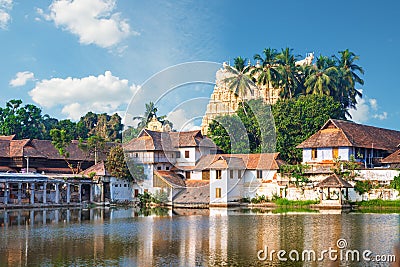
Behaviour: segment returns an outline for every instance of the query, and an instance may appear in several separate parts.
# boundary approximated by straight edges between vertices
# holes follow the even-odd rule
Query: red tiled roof
[[[49,159],[57,160],[64,159],[58,152],[50,140],[27,139],[19,140],[14,140],[7,136],[0,136],[0,157],[28,157],[45,158]],[[90,159],[87,154],[78,147],[78,141],[74,140],[66,149],[69,154],[69,160],[83,161],[84,160],[94,160],[92,155]],[[106,155],[103,153],[98,153],[98,158],[102,160],[106,160]],[[111,146],[108,143],[107,146]]]
[[[7,166],[0,166],[0,172],[13,172],[11,173],[17,172],[16,170]]]
[[[128,151],[148,151],[155,150],[174,151],[181,147],[195,147],[199,146],[204,147],[213,147],[218,148],[210,139],[202,135],[200,130],[183,132],[162,132],[154,131],[147,129],[143,129],[138,138],[135,138],[124,144],[124,149]]]
[[[352,188],[353,186],[346,181],[342,179],[342,178],[335,174],[332,175],[326,178],[319,183],[318,182],[317,187],[324,188]]]
[[[6,141],[10,141],[14,139],[15,137],[15,135],[10,135],[8,136],[0,136],[0,142],[1,140]]]
[[[110,176],[107,170],[104,162],[101,162],[88,168],[82,172],[80,173],[87,176],[89,175],[89,174],[94,172],[97,176]]]
[[[372,148],[390,151],[393,152],[396,148],[400,141],[400,131],[385,129],[371,126],[363,125],[352,122],[340,120],[330,119],[325,124],[319,131],[296,147],[299,148],[307,148],[330,147],[349,146],[353,147]]]
[[[217,169],[224,169],[228,167],[233,168],[243,168],[250,169],[277,170],[284,162],[279,159],[279,153],[260,153],[258,154],[224,154],[206,155],[200,158],[200,159],[196,165],[195,169],[200,170],[212,168]]]
[[[380,162],[384,163],[400,163],[400,149],[397,150],[385,158]]]
[[[185,183],[183,179],[177,174],[173,172],[169,171],[162,171],[158,170],[160,171],[154,171],[154,174],[172,187],[185,187]]]

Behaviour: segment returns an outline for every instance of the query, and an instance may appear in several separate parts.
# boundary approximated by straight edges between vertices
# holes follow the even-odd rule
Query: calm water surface
[[[317,253],[332,248],[337,249],[337,240],[344,239],[348,242],[346,249],[370,250],[375,254],[384,255],[393,254],[393,249],[399,241],[400,233],[400,214],[382,214],[298,212],[278,213],[233,209],[189,210],[181,209],[172,211],[166,210],[141,211],[136,209],[92,209],[88,210],[76,209],[48,209],[44,210],[22,210],[0,211],[0,266],[390,266],[385,263],[374,263],[347,261],[316,261],[306,262],[280,261],[275,257],[271,260],[260,261],[256,255],[260,249],[292,251],[313,250]]]

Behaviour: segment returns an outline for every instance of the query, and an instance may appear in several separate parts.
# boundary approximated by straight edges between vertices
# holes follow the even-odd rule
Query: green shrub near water
[[[386,200],[378,199],[374,199],[372,200],[357,202],[358,206],[365,207],[396,207],[400,208],[400,200]]]
[[[285,198],[279,198],[275,200],[274,199],[274,203],[279,206],[306,206],[316,204],[320,203],[319,202],[318,200],[289,200]]]

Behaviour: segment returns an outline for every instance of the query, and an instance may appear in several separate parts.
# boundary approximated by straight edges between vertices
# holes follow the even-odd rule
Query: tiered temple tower
[[[202,120],[201,130],[203,135],[207,134],[209,124],[210,124],[215,117],[225,115],[230,115],[235,113],[242,101],[241,97],[237,96],[233,92],[229,90],[228,84],[223,81],[231,75],[223,68],[216,72],[216,83],[204,116]],[[259,86],[254,86],[252,95],[249,93],[244,97],[246,101],[254,99],[261,99],[268,104],[275,104],[279,98],[281,88],[274,88],[270,85]],[[296,65],[311,65],[314,57],[314,53],[308,53],[305,59],[296,62]],[[260,67],[258,62],[254,67]]]

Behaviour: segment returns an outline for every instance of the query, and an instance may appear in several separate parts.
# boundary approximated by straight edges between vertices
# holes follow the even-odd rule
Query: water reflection
[[[205,210],[183,209],[156,209],[150,210],[130,209],[97,209],[56,209],[0,211],[0,266],[162,266],[166,265],[177,266],[260,266],[264,265],[277,266],[303,266],[304,263],[287,262],[282,264],[276,259],[272,262],[262,262],[257,259],[257,251],[267,246],[269,250],[297,250],[310,249],[321,251],[330,247],[336,248],[336,241],[341,238],[347,239],[349,248],[362,250],[368,249],[377,254],[393,254],[392,250],[399,239],[399,214],[372,214],[352,213],[326,214],[304,211],[284,211],[280,214],[270,210],[215,209]],[[365,262],[357,263],[316,262],[304,264],[310,266],[359,266],[366,266]]]

